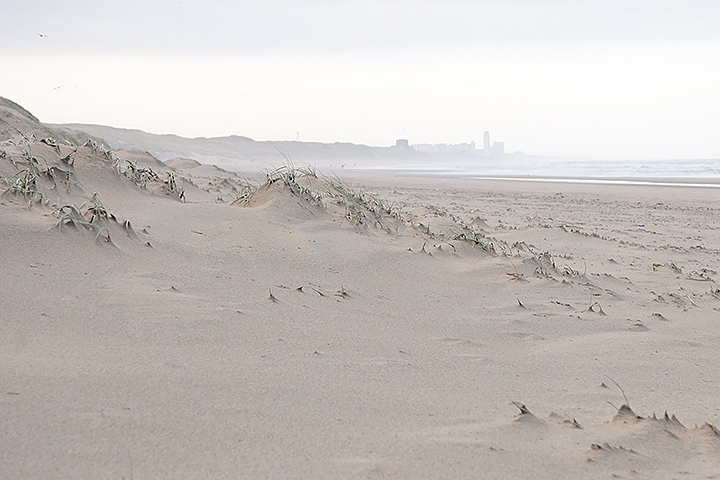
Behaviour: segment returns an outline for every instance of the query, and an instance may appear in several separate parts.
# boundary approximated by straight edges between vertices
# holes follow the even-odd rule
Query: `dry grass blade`
[[[521,415],[532,415],[532,413],[525,405],[515,401],[510,402],[520,410]]]
[[[96,219],[110,220],[116,222],[117,222],[117,217],[106,209],[103,205],[100,199],[100,195],[98,192],[94,192],[91,198],[80,206],[81,209],[87,206],[86,214],[91,214],[90,222],[94,223]]]
[[[400,209],[395,207],[395,205],[373,196],[362,191],[357,191],[344,184],[338,177],[326,179],[328,187],[328,194],[345,207],[346,213],[346,218],[357,225],[362,225],[373,222],[375,226],[382,228],[390,233],[397,232],[399,226],[404,220]]]
[[[350,297],[349,293],[345,290],[343,286],[341,285],[340,289],[334,295],[342,298],[348,298]]]
[[[597,301],[593,303],[588,307],[587,312],[590,312],[599,314],[605,316],[607,315],[602,308],[600,304]]]
[[[124,230],[125,230],[129,237],[134,239],[138,239],[138,236],[131,223],[130,220],[125,220],[122,225]]]
[[[43,202],[43,194],[41,193],[37,184],[38,176],[38,169],[35,162],[30,161],[27,168],[16,173],[13,177],[1,179],[8,187],[0,197],[5,199],[8,195],[21,196],[30,204]]]
[[[167,177],[163,183],[163,187],[167,193],[177,197],[181,202],[185,203],[185,194],[183,189],[178,186],[176,180],[174,172],[167,172]]]

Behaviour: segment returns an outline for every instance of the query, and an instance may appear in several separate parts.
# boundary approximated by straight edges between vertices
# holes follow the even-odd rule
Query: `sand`
[[[121,172],[130,160],[159,174],[142,188],[117,171],[111,156],[90,145],[78,147],[69,166],[60,161],[75,148],[15,136],[1,144],[0,177],[8,178],[28,164],[21,152],[30,150],[44,170],[51,164],[72,172],[69,182],[39,177],[43,198],[32,206],[22,195],[5,194],[0,204],[0,475],[4,478],[638,478],[719,478],[720,470],[720,388],[719,191],[705,188],[581,185],[398,176],[391,173],[343,172],[340,179],[346,187],[381,200],[403,219],[358,208],[355,212],[330,194],[333,179],[304,177],[288,183],[280,179],[248,195],[242,185],[265,180],[261,171],[247,178],[186,160],[162,164],[141,151],[117,152]],[[102,228],[58,227],[58,206],[88,202],[95,191],[111,219],[96,220]],[[175,175],[186,202],[163,186],[168,172]],[[298,185],[323,196],[312,199]]]

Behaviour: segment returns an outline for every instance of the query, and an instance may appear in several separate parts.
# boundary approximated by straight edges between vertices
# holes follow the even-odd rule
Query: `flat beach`
[[[716,188],[501,181],[346,171],[335,176],[297,166],[239,175],[190,161],[158,162],[142,152],[108,152],[96,145],[47,144],[38,136],[6,140],[1,146],[0,178],[18,178],[35,168],[37,190],[9,190],[0,203],[0,475],[4,478],[382,478],[691,479],[720,478],[720,255],[720,197]],[[158,175],[141,180],[128,170],[128,160]],[[41,160],[33,168],[24,151]]]

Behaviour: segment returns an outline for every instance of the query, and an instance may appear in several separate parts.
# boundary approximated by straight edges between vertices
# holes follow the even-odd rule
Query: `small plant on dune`
[[[675,415],[668,415],[667,409],[662,416],[657,417],[654,412],[651,417],[644,417],[637,414],[633,411],[629,404],[628,398],[623,389],[616,381],[608,376],[605,377],[620,389],[624,402],[619,408],[610,402],[608,402],[617,412],[614,420],[623,422],[632,421],[640,421],[656,423],[662,428],[665,433],[668,433],[675,438],[679,435],[688,430]],[[711,423],[707,422],[699,427],[695,426],[695,430],[703,430],[707,432],[714,438],[720,438],[720,431]],[[593,444],[592,449],[603,449],[598,446]],[[608,388],[603,381],[602,386]]]
[[[141,188],[145,188],[148,181],[156,182],[159,181],[159,176],[149,167],[138,167],[136,162],[134,162],[127,160],[125,169],[121,171],[117,166],[116,172],[124,176]]]
[[[83,228],[94,232],[96,241],[102,240],[107,243],[112,243],[109,231],[107,227],[99,225],[97,218],[94,216],[89,219],[85,217],[75,205],[69,204],[57,208],[55,213],[59,220],[57,225],[60,230],[69,226],[75,228]]]
[[[74,162],[74,156],[77,152],[77,148],[74,149],[74,150],[64,157],[60,158],[60,161],[65,164],[69,166],[72,166]]]
[[[236,197],[231,203],[231,205],[236,205],[244,201],[248,201],[260,188],[267,188],[276,183],[281,182],[291,190],[292,194],[318,207],[323,207],[323,194],[312,189],[309,180],[304,186],[299,180],[304,179],[308,180],[317,179],[317,174],[316,170],[313,166],[295,167],[288,156],[281,152],[285,158],[287,163],[273,169],[269,169],[265,171],[265,182],[259,185],[254,185],[249,181],[243,177],[241,181],[234,185],[226,179],[223,183],[227,182],[235,193]]]
[[[417,223],[413,220],[409,221],[413,226],[424,234],[434,239],[448,241],[452,240],[465,242],[477,247],[491,254],[503,254],[507,256],[512,256],[512,248],[508,245],[506,241],[487,236],[457,216],[445,209],[432,205],[425,205],[426,213],[434,217],[449,219],[454,225],[447,227],[447,231],[443,231],[439,233],[431,232],[430,227],[422,223]]]
[[[38,176],[38,171],[31,162],[28,167],[16,173],[13,177],[3,178],[2,180],[8,188],[4,191],[0,197],[4,198],[9,195],[21,196],[31,205],[35,203],[41,203],[43,200],[43,195],[40,191],[37,184]]]
[[[567,265],[558,266],[555,261],[555,257],[549,251],[540,251],[533,245],[521,241],[514,243],[508,247],[511,256],[523,256],[523,252],[531,256],[525,260],[534,264],[535,268],[533,272],[534,275],[541,278],[551,278],[556,274],[565,277],[584,277],[586,272],[582,274],[578,271],[573,269]]]
[[[460,220],[454,219],[455,223],[460,227],[460,232],[454,234],[451,238],[455,240],[460,240],[472,243],[473,244],[490,253],[496,253],[495,246],[493,242],[484,235],[478,232],[471,226]]]
[[[105,151],[94,139],[88,138],[82,145],[83,147],[87,147],[96,152],[100,152],[104,153]]]
[[[302,178],[317,178],[317,174],[315,168],[311,166],[299,167],[295,167],[286,156],[287,163],[273,170],[266,171],[266,181],[263,186],[270,186],[276,182],[281,181],[296,195],[317,206],[322,206],[322,194],[314,191],[308,186],[302,185],[297,181]]]
[[[397,231],[398,225],[404,221],[401,210],[394,205],[367,193],[362,191],[357,191],[344,184],[339,178],[336,177],[327,181],[329,195],[345,207],[346,213],[346,218],[357,225],[362,225],[371,222],[389,232]],[[394,220],[394,225],[387,225],[388,218]]]
[[[21,159],[9,158],[11,162],[19,171],[13,176],[0,179],[7,187],[2,196],[12,195],[21,196],[30,204],[42,203],[47,195],[43,193],[45,189],[41,187],[40,181],[44,180],[51,183],[49,190],[59,189],[60,183],[69,192],[73,172],[72,161],[75,150],[59,160],[68,168],[62,168],[56,165],[51,165],[41,156],[33,155],[32,148],[33,138],[21,135],[27,147],[21,151]],[[59,145],[51,137],[39,141],[55,148],[60,155]],[[20,167],[24,163],[24,168]]]
[[[101,202],[99,193],[95,192],[92,197],[85,202],[79,207],[73,204],[68,204],[60,206],[53,212],[58,219],[57,227],[61,230],[66,227],[81,228],[94,232],[96,241],[102,240],[107,243],[112,243],[109,230],[108,225],[112,223],[118,223],[117,217],[106,209]],[[123,227],[131,237],[136,236],[129,221],[127,220],[123,223]],[[84,208],[85,212],[81,212]]]
[[[556,269],[555,263],[552,256],[549,252],[540,252],[542,253],[533,252],[533,258],[537,266],[535,269],[534,274],[539,277],[546,278],[552,277],[550,271],[555,271]]]
[[[618,413],[622,412],[623,410],[632,412],[632,409],[630,408],[628,398],[620,384],[610,377],[606,375],[607,379],[617,386],[623,396],[625,403],[619,408],[613,405],[610,401],[606,402],[618,411]],[[607,386],[603,383],[602,384],[603,386]]]
[[[241,176],[239,181],[234,184],[226,179],[222,182],[228,182],[236,197],[234,201],[232,202],[233,204],[239,200],[247,198],[254,192],[257,190],[258,186],[253,184],[245,177]]]
[[[88,214],[92,215],[90,221],[94,222],[96,218],[99,219],[109,220],[113,221],[117,223],[117,217],[111,213],[103,206],[98,192],[94,192],[91,198],[80,206],[80,210],[81,209],[87,206],[86,215]]]
[[[121,159],[111,150],[102,150],[107,159],[113,162],[113,170],[118,174],[124,176],[140,188],[147,188],[147,184],[151,182],[160,182],[160,176],[150,167],[139,167],[136,162],[126,160],[125,169],[121,165]],[[162,182],[162,187],[164,192],[175,197],[182,202],[185,203],[185,191],[178,185],[174,172],[166,172],[166,178]]]
[[[271,184],[279,180],[282,180],[287,183],[290,182],[294,182],[300,178],[307,177],[318,178],[315,168],[308,165],[304,167],[295,167],[293,163],[288,160],[288,162],[273,170],[266,170],[266,176],[267,182]]]
[[[104,156],[110,161],[112,162],[114,166],[119,166],[119,165],[121,161],[119,157],[114,151],[110,149],[107,149],[103,151]]]
[[[185,203],[185,197],[184,190],[178,186],[176,182],[175,175],[173,172],[167,172],[167,178],[164,180],[163,185],[164,190],[169,194],[177,197],[181,202]]]
[[[77,206],[73,204],[68,204],[57,207],[53,214],[60,220],[57,225],[59,229],[61,229],[66,226],[77,228],[82,226],[89,227],[92,221],[86,219]]]
[[[56,169],[52,167],[43,168],[37,158],[32,153],[29,149],[22,153],[23,158],[27,163],[26,167],[18,171],[13,177],[3,178],[2,180],[8,188],[3,192],[2,197],[9,195],[22,196],[31,205],[35,203],[41,203],[44,198],[37,181],[43,176],[55,181],[55,176]],[[13,162],[16,167],[17,163]]]
[[[510,276],[515,280],[520,281],[527,281],[524,276],[523,273],[519,272],[515,264],[511,261],[511,265],[513,266],[514,272],[505,272]]]
[[[39,141],[55,149],[59,156],[61,153],[60,147],[59,145],[55,139],[51,137],[46,137],[48,138],[43,138]]]

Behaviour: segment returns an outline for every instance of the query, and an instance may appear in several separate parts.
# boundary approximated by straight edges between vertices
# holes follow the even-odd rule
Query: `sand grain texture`
[[[0,206],[0,333],[0,471],[3,478],[543,478],[720,478],[720,437],[711,424],[720,424],[720,292],[717,284],[720,244],[717,193],[710,189],[582,186],[377,176],[342,178],[355,192],[367,192],[402,209],[403,222],[386,215],[359,223],[326,190],[327,180],[309,179],[309,188],[326,193],[318,206],[280,180],[237,202],[244,178],[180,159],[165,165],[138,151],[116,154],[174,175],[186,191],[186,204],[163,191],[161,182],[141,188],[115,171],[108,157],[88,146],[77,148],[70,189],[46,190],[47,204],[29,205],[21,195],[5,195]],[[82,203],[96,191],[119,221],[107,223],[111,243],[85,228],[57,228],[52,206],[59,191],[62,202]],[[59,152],[45,144],[16,137],[2,145],[1,176],[7,178],[21,167],[23,148],[52,164],[76,147],[62,144]],[[495,251],[459,237],[460,224],[470,225]],[[611,379],[622,385],[635,415],[615,416],[626,399]],[[132,222],[134,237],[122,228],[124,219]],[[513,400],[532,412],[521,415]]]

